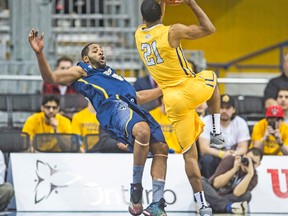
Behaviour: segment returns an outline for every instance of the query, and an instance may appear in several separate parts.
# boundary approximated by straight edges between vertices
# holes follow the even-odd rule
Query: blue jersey
[[[143,109],[136,104],[136,92],[133,86],[122,77],[116,74],[114,70],[108,66],[99,69],[85,63],[81,62],[77,64],[87,72],[87,76],[79,79],[72,84],[73,88],[85,97],[89,99],[97,113],[97,118],[101,127],[105,129],[112,137],[123,143],[134,144],[134,138],[132,134],[132,130],[134,125],[139,122],[144,121],[149,125],[151,133],[150,134],[150,142],[165,142],[161,129],[159,125],[146,110]]]
[[[87,72],[87,76],[79,79],[72,84],[73,88],[80,93],[85,97],[89,99],[97,113],[99,108],[104,101],[108,99],[112,99],[121,98],[122,100],[129,101],[136,104],[136,92],[133,86],[128,82],[120,75],[116,74],[115,70],[107,66],[104,68],[95,68],[89,64],[84,63],[79,61],[78,65],[83,68]]]

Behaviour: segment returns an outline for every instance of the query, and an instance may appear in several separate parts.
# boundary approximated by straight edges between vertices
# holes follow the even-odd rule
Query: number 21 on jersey
[[[144,58],[147,66],[152,66],[156,64],[160,64],[164,62],[160,55],[158,50],[157,47],[156,41],[153,41],[152,44],[146,43],[142,43],[141,46],[141,50],[144,51]]]

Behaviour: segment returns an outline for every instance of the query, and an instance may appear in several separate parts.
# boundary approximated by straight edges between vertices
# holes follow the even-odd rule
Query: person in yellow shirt
[[[252,134],[251,142],[252,146],[258,148],[262,150],[264,155],[288,155],[288,125],[283,121],[284,117],[284,111],[280,106],[276,105],[275,106],[271,106],[267,108],[266,113],[266,118],[261,120],[255,124]]]
[[[163,103],[163,97],[161,97],[159,98],[160,106],[150,111],[150,113],[152,116],[160,125],[166,141],[169,147],[169,152],[172,153],[181,153],[182,151],[182,150],[179,146],[175,132],[174,132],[171,124],[166,114],[165,107]]]
[[[72,119],[72,132],[80,136],[82,141],[81,151],[84,151],[85,147],[84,146],[84,137],[88,134],[94,134],[99,135],[99,123],[96,117],[96,113],[91,103],[89,102],[88,101],[88,106],[82,110],[74,114],[73,118]],[[88,145],[88,149],[91,149],[98,142],[99,138],[100,137],[96,136],[92,138],[94,139],[89,139]]]
[[[71,123],[69,119],[59,114],[60,108],[60,100],[58,96],[52,95],[45,95],[43,98],[41,108],[41,112],[32,115],[28,117],[21,131],[29,134],[31,142],[33,142],[33,139],[36,134],[47,133],[72,133]],[[42,147],[41,151],[61,151],[57,145],[57,139],[48,140]]]

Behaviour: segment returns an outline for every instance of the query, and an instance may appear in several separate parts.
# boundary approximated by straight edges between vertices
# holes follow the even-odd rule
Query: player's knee
[[[169,149],[168,145],[166,143],[160,142],[156,142],[158,143],[153,143],[151,147],[151,152],[152,150],[153,155],[168,155]]]
[[[141,143],[145,144],[149,142],[150,138],[150,129],[147,123],[145,122],[140,122],[136,124],[133,129],[133,134],[136,140]]]

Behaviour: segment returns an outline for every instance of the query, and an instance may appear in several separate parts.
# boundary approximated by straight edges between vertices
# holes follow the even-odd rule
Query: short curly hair
[[[158,20],[160,20],[162,14],[160,4],[154,0],[144,0],[141,6],[141,13],[143,17],[144,21],[150,22],[154,22]]]

